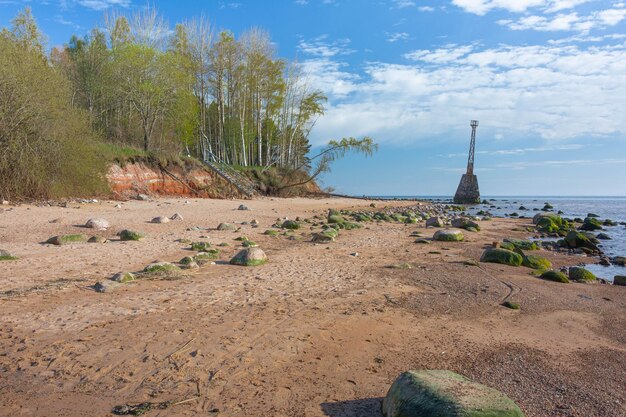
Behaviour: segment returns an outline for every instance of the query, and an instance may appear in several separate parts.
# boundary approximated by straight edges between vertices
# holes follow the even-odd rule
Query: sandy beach
[[[448,369],[500,390],[513,399],[528,416],[626,416],[626,288],[613,285],[547,282],[531,275],[528,268],[482,263],[470,265],[464,261],[479,259],[485,246],[505,238],[528,238],[527,219],[495,219],[481,223],[481,232],[465,234],[467,241],[415,244],[411,232],[418,231],[429,239],[436,230],[420,224],[366,223],[362,229],[343,231],[335,243],[313,244],[307,227],[294,232],[300,239],[263,235],[278,219],[326,215],[329,208],[369,208],[371,201],[346,199],[284,199],[226,200],[162,198],[150,201],[71,203],[67,207],[3,206],[0,215],[0,248],[9,250],[20,259],[0,263],[0,416],[109,416],[115,405],[170,402],[168,408],[148,411],[147,416],[297,416],[366,417],[381,416],[380,403],[397,374],[410,369]],[[154,261],[174,262],[192,253],[179,239],[227,244],[215,265],[205,265],[176,280],[136,280],[107,293],[96,293],[90,286],[120,271],[138,271]],[[242,248],[235,238],[244,235],[259,244],[271,260],[265,265],[250,268],[228,265],[227,261]],[[56,246],[40,244],[52,236],[74,232],[111,238],[108,243]],[[556,267],[581,263],[582,257],[541,250]],[[116,234],[124,228],[145,232],[146,238],[138,242],[117,242]],[[105,232],[82,228],[89,218],[105,218],[112,226]],[[180,213],[184,220],[160,224],[149,223],[152,218]],[[220,222],[240,224],[239,232],[215,230]],[[506,298],[521,304],[516,312],[500,305]],[[404,202],[377,202],[378,206],[415,204]],[[259,228],[240,223],[258,220]],[[406,262],[411,268],[389,268]],[[251,211],[236,210],[245,203]]]

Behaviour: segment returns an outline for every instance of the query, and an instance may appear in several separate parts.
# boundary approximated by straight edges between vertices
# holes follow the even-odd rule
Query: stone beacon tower
[[[478,183],[476,175],[474,175],[474,161],[475,149],[476,131],[478,124],[478,120],[472,120],[470,124],[472,129],[467,168],[467,172],[462,177],[455,195],[454,198],[454,202],[458,204],[467,204],[480,203],[480,196]]]

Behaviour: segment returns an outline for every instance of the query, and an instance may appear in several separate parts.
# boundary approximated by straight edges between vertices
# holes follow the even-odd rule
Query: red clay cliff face
[[[114,198],[124,199],[141,193],[151,195],[221,198],[237,195],[237,191],[216,174],[202,169],[194,169],[185,173],[180,167],[168,167],[167,171],[141,163],[132,163],[121,166],[116,164],[111,165],[106,176]]]

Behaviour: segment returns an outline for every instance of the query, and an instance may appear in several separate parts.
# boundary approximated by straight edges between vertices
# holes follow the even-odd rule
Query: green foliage
[[[68,83],[61,73],[51,66],[42,52],[41,37],[28,10],[16,17],[12,31],[3,30],[0,34],[0,54],[2,61],[0,68],[0,195],[4,198],[48,198],[91,195],[106,191],[106,183],[104,179],[105,165],[94,152],[94,142],[99,138],[91,131],[86,113],[71,106],[71,93]]]

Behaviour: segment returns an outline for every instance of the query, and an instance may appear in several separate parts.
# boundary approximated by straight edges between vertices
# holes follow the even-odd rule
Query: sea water
[[[494,217],[507,217],[513,213],[518,213],[520,217],[532,217],[543,208],[546,203],[551,203],[554,213],[562,211],[562,217],[573,218],[584,218],[590,213],[598,215],[600,220],[609,219],[617,222],[619,226],[604,226],[602,231],[611,237],[611,240],[600,240],[599,246],[605,254],[611,258],[615,256],[626,256],[626,226],[618,223],[626,223],[626,197],[491,197],[487,196],[481,198],[488,201],[488,205],[482,204],[467,206],[467,213],[474,214],[481,210],[489,211]],[[626,275],[626,268],[617,265],[605,266],[593,263],[585,266],[599,277],[612,281],[615,275]],[[451,202],[451,198],[442,196],[386,196],[375,198],[394,199],[416,199],[437,202]],[[528,210],[519,210],[523,206]]]

